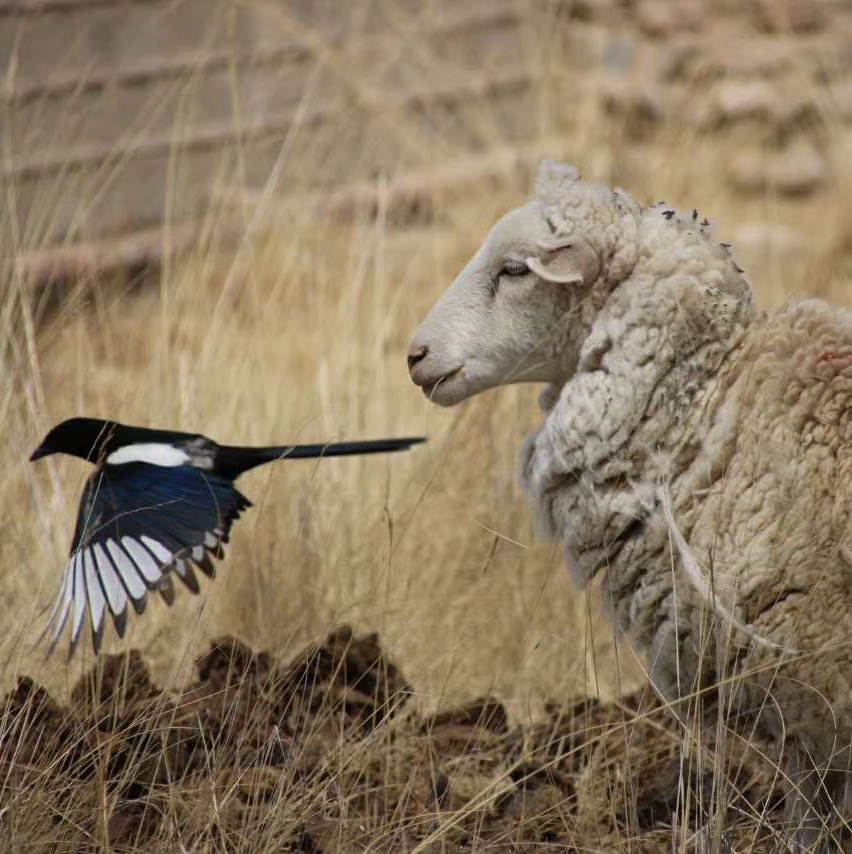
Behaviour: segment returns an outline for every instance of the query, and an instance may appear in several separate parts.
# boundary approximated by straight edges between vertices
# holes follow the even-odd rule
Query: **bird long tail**
[[[425,437],[405,437],[403,438],[355,441],[323,444],[306,444],[283,446],[260,447],[220,446],[217,457],[217,466],[223,473],[227,473],[234,477],[257,466],[280,459],[297,459],[360,455],[397,452],[409,449],[411,446],[425,442]]]

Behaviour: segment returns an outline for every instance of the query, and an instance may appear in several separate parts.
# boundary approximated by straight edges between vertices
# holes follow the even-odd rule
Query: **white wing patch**
[[[169,564],[172,560],[172,553],[164,547],[161,543],[146,535],[142,535],[141,540],[148,550],[163,564]]]
[[[118,634],[123,637],[128,600],[132,602],[135,610],[140,614],[144,609],[148,591],[159,591],[170,605],[172,588],[170,572],[174,571],[194,593],[199,590],[190,559],[206,572],[211,573],[206,545],[187,547],[174,553],[155,537],[145,534],[138,537],[124,536],[118,541],[113,538],[91,542],[77,550],[69,559],[47,627],[51,649],[55,646],[70,618],[71,654],[77,645],[88,613],[96,652],[98,652],[107,617],[111,612]],[[208,532],[204,542],[218,548],[219,538]]]
[[[84,564],[82,552],[78,551],[75,555],[73,560],[74,576],[72,625],[71,634],[71,641],[72,647],[76,644],[79,638],[85,613],[86,595],[84,580]]]
[[[93,628],[96,634],[102,630],[105,613],[106,601],[100,581],[91,548],[85,548],[83,554],[86,589]]]
[[[106,543],[107,550],[128,593],[135,603],[143,598],[146,592],[146,587],[135,566],[128,556],[117,542],[109,538]]]
[[[136,540],[128,535],[121,538],[121,544],[136,564],[145,580],[149,584],[155,584],[161,579],[162,575],[160,569],[148,551]]]
[[[137,462],[146,463],[163,467],[174,467],[184,465],[190,462],[190,457],[186,452],[167,443],[138,443],[121,447],[114,451],[106,457],[106,463],[110,465],[118,465]]]
[[[117,616],[123,613],[127,604],[127,594],[113,565],[100,543],[95,543],[92,548],[99,574],[105,590],[108,603],[113,615]]]
[[[48,622],[48,630],[52,625],[54,628],[51,638],[51,643],[55,644],[66,623],[73,599],[73,558],[64,574],[60,592],[55,605]]]

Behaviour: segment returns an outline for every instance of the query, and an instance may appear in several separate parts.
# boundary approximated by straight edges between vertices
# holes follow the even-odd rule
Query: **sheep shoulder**
[[[708,228],[659,205],[645,210],[640,224],[638,258],[631,275],[615,289],[597,315],[583,347],[576,373],[548,402],[549,408],[540,430],[526,441],[522,455],[522,480],[531,496],[534,515],[540,531],[566,543],[577,582],[584,584],[618,550],[655,503],[658,484],[678,477],[701,445],[710,409],[718,402],[723,367],[740,344],[755,314],[749,287],[726,248],[713,240]]]

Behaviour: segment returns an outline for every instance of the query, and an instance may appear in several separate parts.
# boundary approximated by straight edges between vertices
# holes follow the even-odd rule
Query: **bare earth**
[[[319,644],[308,646],[284,664],[229,637],[216,641],[196,662],[197,678],[178,694],[155,687],[139,651],[107,657],[101,667],[81,676],[65,706],[26,676],[4,700],[0,769],[4,778],[0,809],[15,818],[0,833],[4,850],[49,847],[53,850],[179,850],[402,851],[598,850],[670,851],[672,821],[685,821],[687,829],[705,824],[723,797],[724,842],[743,850],[775,850],[784,838],[780,788],[768,767],[741,759],[723,782],[681,755],[683,736],[670,714],[639,693],[609,705],[587,699],[555,706],[536,727],[511,727],[503,704],[489,697],[428,717],[409,711],[410,686],[396,665],[385,657],[376,634],[355,635],[343,625]]]

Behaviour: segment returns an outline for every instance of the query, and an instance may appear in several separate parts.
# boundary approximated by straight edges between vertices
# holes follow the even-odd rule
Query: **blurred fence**
[[[237,3],[223,0],[0,0],[0,68],[4,70],[1,179],[6,210],[4,244],[26,257],[88,266],[99,258],[132,261],[160,250],[162,224],[191,222],[206,208],[219,175],[238,175],[242,189],[262,186],[280,159],[289,133],[296,123],[304,136],[333,126],[337,143],[341,133],[364,155],[326,163],[312,172],[329,183],[345,178],[369,178],[378,166],[384,146],[402,147],[400,138],[427,128],[386,126],[369,139],[364,126],[380,114],[410,107],[413,117],[438,103],[451,112],[455,103],[478,98],[507,101],[530,84],[533,72],[523,66],[517,8],[510,0],[461,0],[423,3],[410,0],[346,4],[330,0]],[[424,57],[441,56],[440,66]]]
[[[0,145],[0,249],[41,279],[105,266],[142,264],[168,248],[190,242],[201,214],[246,219],[264,193],[299,205],[306,194],[339,211],[372,204],[379,191],[415,209],[427,193],[443,186],[457,192],[487,174],[512,172],[546,154],[568,155],[590,159],[609,150],[615,179],[638,181],[628,164],[698,138],[713,139],[719,163],[701,163],[743,197],[779,196],[800,199],[830,188],[838,156],[844,159],[852,121],[852,0],[357,0],[0,0]]]

